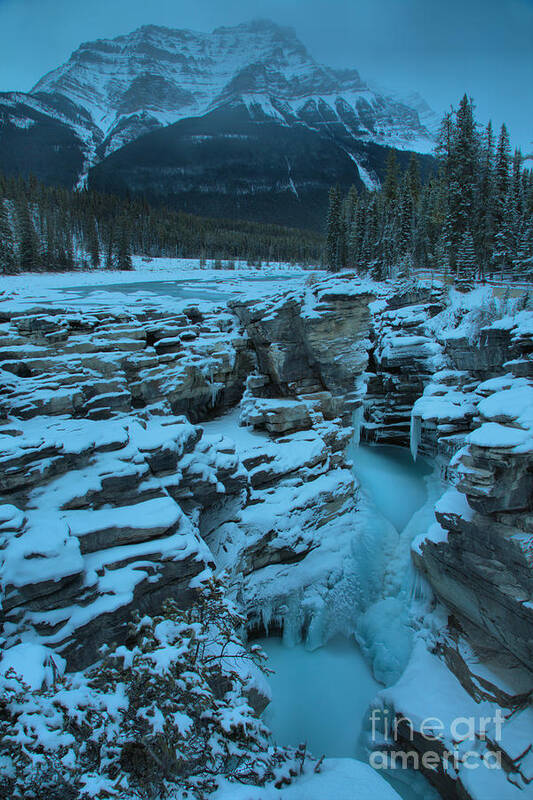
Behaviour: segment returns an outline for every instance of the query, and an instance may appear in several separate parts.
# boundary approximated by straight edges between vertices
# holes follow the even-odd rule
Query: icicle
[[[205,379],[210,391],[210,399],[211,407],[214,408],[216,404],[216,400],[218,395],[219,389],[220,384],[217,384],[214,379],[213,367],[209,365],[207,372],[203,371]]]
[[[413,460],[416,461],[421,437],[421,433],[422,423],[421,418],[414,414],[414,407],[411,413],[410,430],[410,449]]]
[[[212,383],[211,381],[211,406],[214,408],[216,404],[216,401],[218,393],[218,388],[217,384],[213,381]]]
[[[362,404],[353,411],[352,420],[352,424],[354,429],[354,433],[352,439],[352,444],[354,449],[358,447],[360,443],[361,429],[363,418],[364,409]]]
[[[269,630],[272,619],[273,611],[271,603],[264,603],[261,607],[260,611],[264,630],[267,637],[269,634]]]
[[[432,588],[426,578],[411,564],[412,574],[409,595],[411,606],[416,605],[420,606],[423,608],[429,606],[434,597]]]

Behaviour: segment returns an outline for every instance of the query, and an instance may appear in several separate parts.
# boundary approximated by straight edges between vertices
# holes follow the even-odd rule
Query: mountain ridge
[[[307,129],[332,151],[327,161],[349,158],[353,184],[375,188],[383,177],[384,157],[369,158],[369,145],[428,154],[434,147],[433,134],[422,122],[417,109],[370,88],[356,69],[334,69],[316,62],[294,30],[260,18],[231,27],[222,26],[209,33],[147,25],[117,37],[81,43],[66,62],[42,77],[29,92],[0,95],[0,145],[6,136],[20,166],[27,152],[27,171],[42,171],[55,152],[50,127],[56,126],[59,141],[68,140],[70,149],[78,148],[77,166],[61,176],[61,181],[82,187],[91,183],[91,172],[116,153],[136,141],[190,119],[206,118],[206,126],[210,128],[213,114],[223,116],[225,128],[220,140],[221,164],[225,163],[224,138],[239,136],[243,113],[255,124],[274,122],[293,131],[294,148]],[[264,182],[273,193],[300,191],[291,179],[283,179],[279,170],[269,178],[269,166],[265,163]],[[46,153],[39,150],[39,137],[46,139]],[[10,164],[0,158],[0,167],[10,171]],[[341,183],[351,179],[343,167]],[[326,186],[321,186],[322,200],[313,200],[324,204]],[[235,123],[228,126],[228,114],[235,116]],[[181,136],[179,124],[174,133]],[[202,214],[202,207],[191,210]]]
[[[66,62],[40,79],[29,94],[42,96],[61,95],[90,113],[93,122],[101,131],[106,155],[124,143],[124,120],[131,115],[146,114],[144,124],[147,130],[155,124],[171,124],[189,116],[201,116],[226,102],[236,99],[236,95],[270,95],[290,106],[284,111],[301,118],[305,106],[328,96],[330,109],[337,98],[343,98],[359,118],[360,135],[370,135],[381,143],[395,145],[403,149],[411,143],[417,151],[427,152],[432,144],[429,133],[420,122],[417,111],[400,102],[373,91],[355,69],[333,69],[318,63],[299,40],[294,30],[266,20],[253,20],[233,27],[217,27],[211,34],[147,25],[113,39],[100,39],[80,45]],[[373,107],[375,121],[381,122],[382,130],[372,130],[367,124],[374,121],[368,107]],[[133,130],[128,141],[135,137]]]

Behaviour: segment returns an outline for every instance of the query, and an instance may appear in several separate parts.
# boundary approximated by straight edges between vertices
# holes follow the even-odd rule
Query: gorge
[[[533,793],[533,728],[532,693],[533,445],[533,313],[494,300],[490,286],[464,293],[427,281],[367,281],[350,274],[294,273],[255,275],[256,281],[198,272],[185,292],[156,281],[118,288],[28,288],[12,277],[0,299],[0,465],[0,583],[2,595],[2,676],[10,665],[45,678],[50,670],[83,671],[98,661],[102,645],[126,646],[130,617],[157,615],[168,598],[184,608],[194,605],[197,587],[214,573],[224,576],[227,595],[247,620],[241,640],[262,640],[279,670],[271,685],[280,687],[284,664],[295,663],[303,686],[310,658],[324,659],[335,676],[329,690],[346,692],[351,669],[360,699],[347,696],[339,708],[361,716],[361,738],[350,755],[374,764],[374,773],[352,772],[346,743],[325,753],[326,772],[312,780],[344,775],[353,792],[335,796],[523,800]],[[275,695],[269,711],[269,683],[252,673],[247,686],[250,703],[279,736]],[[416,755],[420,776],[396,781],[389,756],[398,749]],[[238,786],[230,797],[296,798],[301,777],[278,793],[241,794]],[[301,797],[324,797],[336,790],[303,785]],[[453,723],[464,718],[474,721],[470,737]],[[339,650],[343,651],[341,672],[333,672]],[[392,740],[385,720],[397,721]],[[392,788],[378,773],[392,775]]]

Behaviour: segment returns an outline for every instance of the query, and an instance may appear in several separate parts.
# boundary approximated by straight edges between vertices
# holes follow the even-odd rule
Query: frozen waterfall
[[[415,573],[410,556],[410,543],[415,536],[427,529],[433,518],[433,505],[441,489],[437,473],[424,458],[415,462],[406,448],[363,445],[352,449],[350,455],[354,461],[353,471],[359,485],[352,544],[351,582],[339,583],[339,592],[347,592],[346,603],[358,602],[353,618],[353,636],[328,639],[337,621],[330,618],[321,634],[325,644],[311,651],[301,643],[288,647],[288,638],[266,638],[259,641],[269,656],[269,667],[276,671],[269,679],[273,692],[273,701],[265,713],[265,719],[279,744],[297,745],[304,741],[315,755],[367,759],[364,736],[370,704],[381,685],[389,685],[399,678],[410,656],[413,636],[412,617],[423,614],[432,598],[422,578]],[[393,784],[405,800],[421,800],[435,796],[421,775],[402,775],[406,783],[398,783],[392,775]]]

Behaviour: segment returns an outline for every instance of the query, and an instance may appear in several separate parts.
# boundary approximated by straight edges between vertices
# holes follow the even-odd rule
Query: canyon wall
[[[317,548],[320,528],[354,507],[354,484],[343,454],[352,431],[349,425],[350,392],[366,364],[366,352],[360,343],[369,333],[368,293],[331,280],[290,296],[282,295],[266,304],[234,304],[231,310],[212,303],[181,305],[178,311],[155,301],[138,307],[54,304],[0,302],[2,396],[0,400],[0,577],[2,589],[2,632],[5,646],[36,639],[66,657],[70,669],[93,663],[102,644],[123,641],[133,612],[156,613],[170,596],[185,605],[193,600],[196,588],[230,549],[224,538],[228,525],[241,531],[232,572],[245,579],[272,564],[291,564]],[[208,421],[236,406],[243,395],[242,412],[249,431],[234,420],[235,435],[249,433],[242,448],[223,431],[211,433]],[[250,607],[250,616],[258,616],[258,607]],[[287,526],[287,515],[299,523]]]
[[[529,796],[533,790],[532,713],[533,571],[533,314],[520,310],[498,320],[487,299],[453,295],[447,305],[428,289],[422,296],[392,298],[374,317],[375,334],[363,435],[378,441],[410,446],[414,457],[421,452],[436,460],[449,487],[435,507],[435,523],[412,543],[413,561],[438,600],[434,611],[415,621],[420,633],[408,667],[397,685],[382,692],[381,703],[415,725],[400,724],[399,742],[406,753],[415,749],[420,756],[430,750],[439,752],[438,764],[422,770],[445,798],[479,798],[498,795],[507,798]],[[471,716],[475,723],[474,743],[439,731],[432,742],[424,734],[423,718],[437,717],[443,695],[447,698],[443,718],[449,721]],[[481,766],[488,757],[499,757],[502,769],[489,771]],[[501,732],[494,721],[500,713],[504,721]],[[482,715],[492,720],[487,730],[483,730]],[[469,747],[474,750],[477,762],[469,762]],[[445,760],[447,752],[456,755],[451,764]],[[418,689],[422,673],[425,677],[423,692]]]

